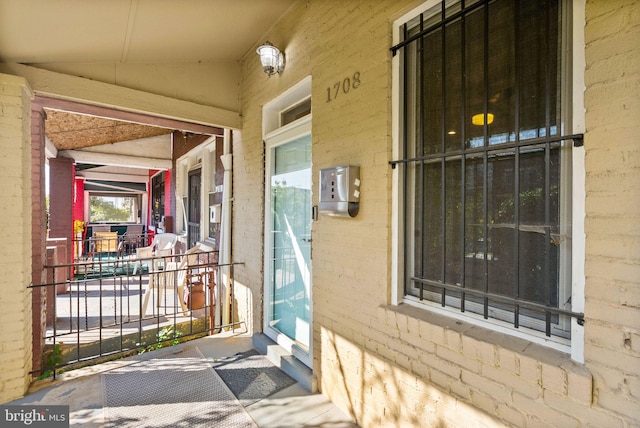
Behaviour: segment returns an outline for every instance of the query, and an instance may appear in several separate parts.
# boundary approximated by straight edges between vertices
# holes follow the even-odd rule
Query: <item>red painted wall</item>
[[[164,216],[171,216],[171,200],[172,202],[171,194],[172,196],[171,189],[171,173],[169,170],[165,172],[165,176],[164,187],[165,185],[164,194],[165,201],[164,212]]]
[[[73,202],[73,217],[74,225],[76,220],[83,221],[86,225],[87,219],[84,218],[84,179],[76,177],[74,177]]]

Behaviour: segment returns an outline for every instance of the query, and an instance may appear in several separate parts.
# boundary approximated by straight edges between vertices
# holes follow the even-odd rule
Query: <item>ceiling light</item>
[[[261,62],[264,72],[269,76],[278,73],[278,74],[282,72],[284,67],[284,57],[280,50],[268,41],[259,47],[258,47],[256,51],[260,57]]]
[[[481,113],[472,116],[472,124],[474,125],[481,126],[485,125],[485,115],[486,117],[486,123],[491,125],[494,119],[494,115],[490,113],[483,114]]]

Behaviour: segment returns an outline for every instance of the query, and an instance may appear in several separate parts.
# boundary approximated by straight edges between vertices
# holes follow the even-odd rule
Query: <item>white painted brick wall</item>
[[[31,191],[30,110],[31,91],[23,78],[0,74],[0,168],[3,172],[3,188],[0,206],[0,235],[4,238],[0,252],[0,343],[0,404],[24,395],[31,380],[29,373],[31,369],[31,292],[27,287],[31,282]]]

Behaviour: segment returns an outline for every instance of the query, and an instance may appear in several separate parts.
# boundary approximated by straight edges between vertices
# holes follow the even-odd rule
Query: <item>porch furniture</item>
[[[90,248],[89,252],[92,257],[96,255],[96,254],[100,256],[105,253],[109,254],[112,253],[116,253],[118,249],[118,236],[117,232],[95,232],[90,240]]]
[[[92,234],[94,236],[98,233],[107,232],[111,232],[111,226],[107,225],[108,226],[103,225],[99,226],[97,225],[93,225],[95,226],[91,226]]]
[[[187,316],[189,309],[183,300],[184,290],[187,284],[190,267],[196,265],[198,260],[198,254],[202,249],[197,245],[185,253],[180,262],[170,261],[166,262],[162,268],[158,265],[158,259],[153,259],[152,268],[149,275],[149,282],[144,294],[141,316],[145,316],[151,294],[155,290],[157,293],[157,302],[156,306],[160,308],[160,303],[167,292],[167,287],[173,288],[175,292],[174,298],[178,300],[184,316]]]
[[[96,254],[96,246],[97,240],[96,233],[100,233],[111,232],[111,228],[110,225],[89,225],[84,229],[83,234],[83,238],[85,239],[82,251],[83,254],[84,252],[89,260]]]
[[[122,237],[124,249],[128,254],[139,247],[140,245],[144,245],[143,242],[143,225],[139,224],[134,225],[127,225],[126,230]]]
[[[148,260],[140,260],[143,259],[149,259],[153,257],[167,257],[172,256],[177,242],[177,235],[172,233],[156,234],[151,245],[143,247],[138,247],[136,250],[136,259],[139,260],[134,269],[133,276],[137,273],[138,266],[141,268],[143,262],[148,265]]]

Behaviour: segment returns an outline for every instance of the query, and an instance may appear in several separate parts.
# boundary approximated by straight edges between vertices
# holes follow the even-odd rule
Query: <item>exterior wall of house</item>
[[[593,373],[594,383],[593,406],[605,410],[612,416],[612,427],[621,419],[630,425],[640,425],[640,182],[638,174],[640,170],[640,2],[636,0],[605,2],[587,0],[585,38],[586,49],[585,98],[587,131],[585,135],[586,203],[585,230],[586,234],[585,365]]]
[[[392,22],[421,1],[298,1],[265,37],[286,53],[285,72],[269,78],[262,72],[257,56],[249,53],[242,63],[242,136],[234,140],[234,260],[246,263],[236,270],[236,281],[249,288],[254,296],[261,296],[263,281],[263,220],[265,167],[262,134],[262,106],[308,75],[312,75],[312,147],[314,204],[318,204],[318,170],[343,163],[361,166],[361,209],[356,219],[322,217],[313,224],[313,367],[323,393],[364,426],[468,426],[471,419],[476,426],[628,426],[640,424],[640,326],[639,217],[638,154],[640,79],[638,32],[640,17],[640,1],[589,1],[586,7],[586,213],[585,364],[578,364],[562,352],[406,305],[390,306],[393,284],[391,278],[392,185],[391,158],[391,34]],[[254,299],[254,329],[262,329],[262,299]],[[347,77],[360,85],[334,94],[334,84],[342,84]]]
[[[32,250],[31,129],[31,90],[24,78],[0,74],[0,168],[2,172],[3,186],[0,207],[0,232],[3,242],[0,252],[0,352],[0,403],[20,397],[25,393],[31,379],[29,374],[32,364],[31,338],[32,334],[32,292],[27,286],[32,283]]]

